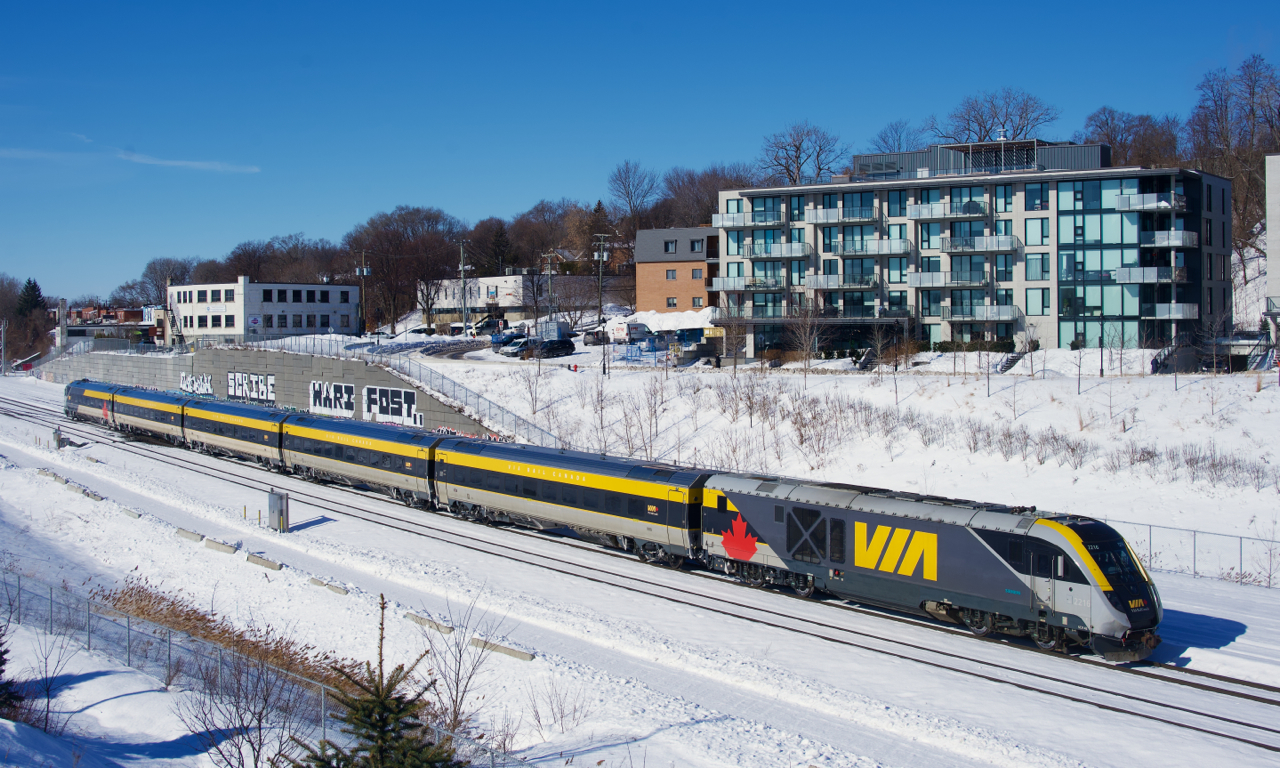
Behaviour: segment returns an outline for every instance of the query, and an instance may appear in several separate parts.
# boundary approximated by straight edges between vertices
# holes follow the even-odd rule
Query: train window
[[[519,495],[520,491],[520,482],[519,478],[508,476],[504,476],[504,491],[508,494],[515,495]]]
[[[537,479],[525,478],[523,482],[523,495],[528,498],[535,499],[537,498]]]
[[[364,464],[369,463],[369,451],[362,449],[360,449],[357,454],[358,455],[359,463]]]
[[[345,448],[346,460],[349,462],[355,462],[357,458],[355,449],[350,447]]]
[[[1038,577],[1051,577],[1053,573],[1053,555],[1046,553],[1036,553],[1034,556],[1034,575]]]
[[[1013,565],[1020,567],[1024,564],[1023,542],[1017,539],[1008,541],[1008,561]]]
[[[804,530],[808,530],[820,519],[821,515],[817,510],[808,509],[800,507],[794,507],[793,512]]]
[[[634,497],[628,497],[627,502],[627,513],[629,517],[636,518],[640,518],[643,513],[643,504],[641,499]]]
[[[621,498],[616,494],[605,494],[605,512],[613,514],[619,514],[621,511]]]
[[[583,488],[583,503],[587,508],[594,509],[599,509],[599,492],[594,489],[587,489]]]
[[[727,514],[727,497],[722,494],[717,497],[717,511],[722,514]]]
[[[484,484],[484,471],[474,468],[469,469],[469,484],[474,487],[479,488],[483,488]]]
[[[569,505],[576,506],[577,504],[577,488],[569,485],[563,485],[561,488],[561,498],[564,503]]]
[[[558,491],[556,482],[542,481],[541,486],[541,498],[545,501],[554,502],[559,500]]]
[[[781,505],[774,505],[774,518],[776,523],[780,523],[784,522],[784,507]]]
[[[486,486],[488,490],[495,491],[500,491],[501,480],[497,473],[487,473],[486,478]]]
[[[833,562],[840,563],[845,562],[845,521],[833,518],[830,522],[830,547],[831,549],[830,558]]]
[[[384,454],[381,457],[381,463],[383,468],[391,468],[392,462],[390,455]]]
[[[787,542],[786,547],[788,551],[792,551],[798,546],[801,541],[803,532],[796,521],[794,515],[787,518],[786,530],[787,536]]]

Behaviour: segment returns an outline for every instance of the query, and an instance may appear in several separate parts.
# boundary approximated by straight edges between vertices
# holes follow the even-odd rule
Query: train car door
[[[685,547],[692,546],[689,540],[688,528],[691,514],[686,499],[686,492],[669,488],[668,495],[666,521],[668,537],[667,543]]]
[[[450,479],[448,460],[447,454],[437,453],[434,465],[434,472],[436,489],[435,490],[436,497],[439,503],[447,506],[450,500],[447,485]]]
[[[418,449],[415,457],[417,461],[421,462],[421,468],[420,473],[415,477],[416,485],[416,490],[422,493],[430,493],[428,474],[428,470],[427,449]]]
[[[1086,584],[1081,584],[1079,578],[1070,578],[1074,563],[1062,554],[1058,554],[1055,559],[1054,610],[1059,613],[1076,615],[1088,622],[1091,615],[1091,591]]]
[[[1056,562],[1057,558],[1053,552],[1045,548],[1037,547],[1031,550],[1031,584],[1033,596],[1032,610],[1052,610],[1054,605],[1055,582],[1054,577],[1058,566]]]

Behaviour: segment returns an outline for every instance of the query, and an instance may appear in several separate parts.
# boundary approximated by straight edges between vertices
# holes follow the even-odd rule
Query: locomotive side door
[[[1055,581],[1054,576],[1058,567],[1056,562],[1057,558],[1051,550],[1041,547],[1034,547],[1031,552],[1031,584],[1033,596],[1031,606],[1033,610],[1052,611],[1054,604]]]
[[[673,544],[684,547],[692,547],[687,531],[690,517],[690,512],[686,503],[686,494],[682,491],[669,489],[665,524],[668,526],[667,543]]]
[[[444,506],[448,506],[450,502],[450,495],[447,487],[450,480],[449,468],[446,454],[437,453],[434,465],[434,472],[435,494],[437,502]]]

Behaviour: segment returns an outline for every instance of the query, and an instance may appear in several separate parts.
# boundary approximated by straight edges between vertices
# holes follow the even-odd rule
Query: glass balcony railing
[[[873,207],[844,207],[839,209],[841,216],[841,221],[866,221],[875,219],[875,211]]]
[[[804,243],[752,243],[743,247],[744,255],[749,258],[780,258],[807,257],[812,255],[813,251],[811,245]]]
[[[775,210],[771,211],[752,211],[745,214],[749,225],[764,225],[779,224],[784,221],[784,212]]]
[[[1267,297],[1267,306],[1266,313],[1280,313],[1280,297]]]
[[[1139,246],[1148,247],[1193,248],[1198,247],[1198,234],[1194,232],[1172,230],[1174,231],[1143,231],[1139,233]]]
[[[1184,282],[1187,280],[1187,271],[1185,267],[1131,267],[1114,269],[1114,280],[1118,283],[1147,283]]]
[[[823,209],[807,209],[805,212],[805,220],[807,223],[820,224],[829,224],[841,221],[840,215],[842,210],[838,208],[825,208]]]
[[[805,287],[814,290],[833,290],[858,287],[865,288],[872,288],[878,286],[879,282],[877,276],[861,274],[832,274],[830,275],[811,275],[806,278]]]
[[[983,201],[957,201],[907,205],[907,214],[908,218],[925,220],[934,219],[977,217],[987,216],[989,209],[987,203]]]
[[[907,283],[909,287],[924,288],[959,286],[962,287],[986,287],[989,283],[989,275],[984,272],[915,272],[909,273]]]
[[[988,206],[986,202],[982,201],[970,200],[972,201],[954,201],[950,203],[948,210],[949,217],[957,217],[986,216],[988,212]]]
[[[1115,211],[1165,212],[1186,212],[1186,196],[1168,193],[1149,193],[1151,194],[1127,195],[1121,195],[1116,198]]]
[[[1154,303],[1154,304],[1140,304],[1140,316],[1147,319],[1194,320],[1199,318],[1199,305],[1191,303],[1167,304]]]
[[[973,305],[971,306],[946,306],[942,307],[941,315],[943,320],[955,322],[1014,322],[1022,316],[1022,312],[1017,306],[1009,305]]]
[[[956,237],[941,237],[941,250],[945,252],[1010,252],[1018,250],[1021,245],[1021,241],[1017,236],[1009,235],[994,235],[990,236]]]
[[[710,290],[719,291],[781,290],[787,287],[785,280],[778,278],[754,277],[719,277],[711,279]]]
[[[726,228],[743,227],[747,225],[747,218],[748,214],[740,212],[736,213],[712,214],[712,227],[717,228]]]
[[[832,243],[830,254],[835,255],[860,255],[869,256],[880,255],[909,254],[911,250],[911,242],[906,239],[895,238],[893,239],[854,240],[843,240]]]
[[[918,204],[912,204],[907,206],[907,217],[913,219],[940,219],[945,218],[948,210],[948,203],[940,203]]]

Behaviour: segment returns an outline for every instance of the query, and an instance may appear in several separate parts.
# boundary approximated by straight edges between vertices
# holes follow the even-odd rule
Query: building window
[[[920,233],[919,240],[921,249],[936,249],[941,247],[942,230],[941,223],[934,222],[919,225],[920,229]]]
[[[726,233],[727,241],[725,245],[724,255],[729,256],[742,256],[742,229],[733,229]]]
[[[306,317],[306,327],[311,328],[316,327],[316,315],[312,314],[308,314]]]
[[[222,326],[221,319],[222,321],[222,316],[218,315],[212,315],[211,318],[211,327],[218,328]]]
[[[1011,212],[1013,209],[1013,189],[1012,185],[998,185],[995,187],[994,200],[995,212]]]
[[[228,289],[224,291],[224,298],[225,302],[230,303],[234,303],[235,299],[235,291],[232,289]]]
[[[1044,316],[1049,314],[1050,302],[1050,290],[1046,288],[1026,289],[1026,314],[1029,316]]]
[[[692,279],[699,280],[703,279],[703,269],[692,269]]]
[[[699,309],[703,307],[703,297],[694,297],[692,300],[692,308]]]
[[[319,299],[320,303],[330,303],[330,291],[326,290],[321,290],[319,293]]]
[[[1013,280],[1013,254],[999,254],[995,256],[995,277],[996,281],[1008,282]]]
[[[277,289],[277,302],[282,303],[288,303],[288,291],[284,289]]]
[[[702,253],[704,249],[704,240],[700,239],[692,239],[690,242],[690,251],[693,253]]]
[[[1030,246],[1050,245],[1050,227],[1048,218],[1036,218],[1034,219],[1026,219],[1025,224],[1025,245]]]
[[[319,315],[319,327],[324,328],[329,328],[329,315]]]
[[[292,328],[301,328],[302,326],[303,316],[300,314],[293,315],[293,319]]]
[[[919,294],[921,305],[921,313],[925,316],[939,316],[942,302],[942,290],[922,290]]]
[[[731,262],[726,265],[727,272],[726,277],[735,278],[739,278],[743,277],[743,266],[744,262]]]
[[[1206,212],[1213,212],[1212,201],[1212,185],[1206,185],[1207,192],[1205,197],[1206,203]]]
[[[1213,246],[1213,240],[1212,233],[1213,229],[1211,220],[1207,219],[1204,219],[1205,245],[1208,246]]]
[[[350,320],[349,315],[344,314],[339,316],[340,324],[340,328],[347,328],[350,324]]]
[[[1026,254],[1026,281],[1033,281],[1050,280],[1051,257],[1047,254]]]
[[[673,269],[667,269],[665,275],[666,273],[666,280],[677,280],[677,270]]]
[[[1025,203],[1024,207],[1026,211],[1034,211],[1049,210],[1049,192],[1048,185],[1044,183],[1038,183],[1034,184],[1025,184],[1024,197]]]
[[[349,303],[349,291],[339,291],[339,303]]]
[[[796,222],[804,220],[804,210],[805,204],[803,196],[790,196],[790,221]]]
[[[210,301],[215,303],[222,302],[222,290],[210,290]]]
[[[230,328],[235,327],[235,315],[231,314],[225,315],[225,327]]]
[[[302,303],[303,299],[303,291],[299,289],[293,291],[292,301],[295,303]]]
[[[1013,303],[1013,289],[996,289],[996,306],[1011,306]]]
[[[668,297],[666,300],[666,304],[667,308],[677,308],[677,297]]]
[[[663,251],[664,253],[673,254],[677,252],[677,241],[673,240],[664,241]]]
[[[274,328],[274,316],[269,314],[263,316],[264,328]]]
[[[207,303],[207,291],[203,290],[197,290],[197,303]]]
[[[907,265],[908,259],[905,257],[890,257],[887,261],[887,282],[892,283],[902,283],[906,282]]]
[[[306,303],[316,303],[316,290],[306,290]]]
[[[886,216],[905,216],[908,197],[907,191],[903,190],[894,190],[886,193]]]
[[[204,328],[208,327],[208,316],[202,315],[197,317],[197,328]]]
[[[274,298],[274,293],[273,289],[264,289],[262,293],[262,303],[269,303],[273,302]]]

